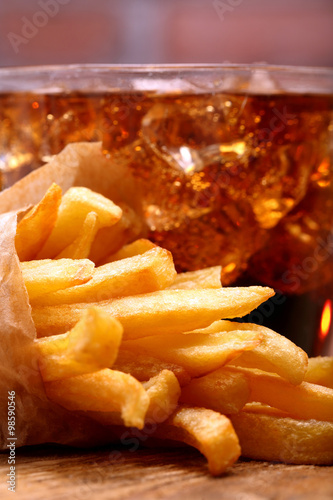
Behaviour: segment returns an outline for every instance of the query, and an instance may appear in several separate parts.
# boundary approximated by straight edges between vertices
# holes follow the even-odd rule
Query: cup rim
[[[317,66],[274,65],[265,63],[177,63],[174,64],[168,63],[149,64],[147,63],[141,64],[120,64],[98,63],[71,63],[69,64],[39,65],[30,65],[8,66],[0,67],[0,74],[10,74],[14,72],[59,72],[67,70],[108,70],[116,72],[136,72],[140,73],[145,72],[159,72],[170,71],[170,72],[182,70],[189,71],[210,71],[214,70],[251,71],[257,71],[262,70],[270,72],[278,72],[283,73],[292,72],[325,75],[333,75],[333,67]]]
[[[0,68],[0,93],[22,93],[26,92],[37,94],[51,93],[90,92],[128,92],[137,91],[158,93],[183,92],[189,93],[224,92],[254,94],[274,94],[293,93],[333,95],[333,68],[323,67],[289,66],[268,65],[263,63],[247,64],[233,64],[227,63],[213,64],[94,64],[77,64],[22,66]]]

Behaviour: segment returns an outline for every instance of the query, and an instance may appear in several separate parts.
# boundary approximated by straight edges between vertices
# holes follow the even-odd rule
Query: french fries
[[[64,259],[56,260],[46,259],[44,260],[30,261],[21,263],[22,274],[29,296],[30,302],[33,303],[38,297],[42,297],[57,291],[83,284],[89,281],[93,277],[94,263],[87,259],[71,260],[73,259]]]
[[[16,250],[20,261],[30,260],[34,259],[50,235],[58,218],[58,212],[61,201],[61,188],[55,184],[52,184],[41,201],[28,212],[18,224],[15,241]]]
[[[98,306],[121,321],[124,328],[124,339],[137,338],[158,333],[167,335],[189,331],[207,326],[221,317],[231,318],[248,314],[253,308],[257,307],[275,293],[271,289],[263,287],[249,287],[245,288],[204,289],[192,290],[163,290],[145,294],[98,302]],[[63,333],[73,327],[89,304],[78,304],[69,305],[33,307],[33,315],[38,337]]]
[[[193,378],[182,390],[180,401],[191,406],[195,405],[217,411],[224,414],[229,414],[238,413],[250,399],[250,385],[243,373],[233,373],[224,369],[219,369],[198,378]]]
[[[166,370],[162,370],[159,374],[149,380],[145,383],[143,385],[149,397],[150,401],[146,416],[146,421],[161,423],[167,419],[175,410],[181,393],[181,389],[178,380],[172,371]]]
[[[141,407],[133,409],[129,416],[127,415],[127,422],[129,427],[130,419],[137,418],[141,424],[133,426],[141,430],[143,418],[145,425],[154,426],[165,421],[173,412],[176,408],[180,392],[180,386],[174,374],[167,370],[163,370],[156,376],[152,378],[142,385],[149,399],[149,407],[141,405]],[[119,412],[111,411],[88,411],[87,415],[106,426],[120,426],[125,424],[125,416]],[[124,390],[130,390],[130,387],[124,386]],[[121,427],[118,427],[118,433],[119,434]],[[114,428],[113,431],[117,432]]]
[[[319,357],[309,358],[308,362],[308,366],[307,370],[305,374],[304,381],[324,386],[333,389],[333,357],[325,356],[324,357],[318,356]]]
[[[221,266],[215,266],[202,269],[196,271],[188,272],[181,273],[177,275],[173,283],[167,288],[172,289],[186,289],[209,288],[221,288],[221,272],[222,270]]]
[[[313,358],[308,361],[306,353],[286,338],[263,326],[229,321],[246,315],[275,293],[264,286],[222,288],[220,266],[177,274],[171,253],[143,237],[142,219],[127,204],[118,205],[86,188],[72,187],[61,197],[60,187],[52,185],[42,200],[25,215],[17,227],[16,246],[37,332],[34,347],[47,398],[69,411],[82,412],[89,419],[120,436],[124,431],[147,437],[184,442],[197,448],[206,457],[211,474],[220,475],[242,455],[251,458],[299,463],[333,464],[333,358]]]
[[[91,248],[92,243],[99,227],[99,221],[98,216],[96,212],[89,212],[83,222],[78,235],[75,240],[62,250],[55,258],[57,259],[66,258],[79,259],[88,258]]]
[[[245,404],[242,410],[243,411],[254,413],[270,415],[282,417],[290,417],[290,415],[282,410],[269,406],[269,405],[257,402],[251,402]]]
[[[52,400],[69,410],[74,411],[85,411],[112,412],[119,413],[125,425],[131,427],[143,428],[146,413],[149,406],[150,399],[141,383],[130,375],[107,368],[96,372],[44,383],[47,396]]]
[[[149,355],[170,363],[173,362],[183,367],[193,377],[197,377],[203,375],[220,367],[246,350],[254,349],[261,341],[261,336],[258,332],[234,331],[233,332],[217,333],[204,333],[194,332],[186,334],[167,334],[155,335],[134,340],[124,340],[122,347],[133,352]]]
[[[111,367],[117,357],[123,331],[121,324],[115,319],[97,308],[92,308],[86,310],[80,321],[76,324],[72,330],[62,335],[40,339],[36,341],[35,346],[39,354],[39,364],[43,380],[47,382],[55,380],[64,379],[73,376],[97,371],[103,368]]]
[[[85,302],[90,303],[102,301],[116,297],[121,297],[136,294],[142,294],[155,291],[167,287],[174,279],[176,274],[171,253],[160,247],[155,247],[141,255],[128,258],[106,264],[95,269],[91,280],[84,285],[74,286],[61,291],[46,295],[38,301],[38,305],[72,304]]]
[[[121,219],[122,214],[122,210],[110,200],[101,195],[83,187],[72,187],[63,196],[59,208],[58,217],[51,233],[44,245],[38,254],[38,259],[47,258],[54,258],[77,238],[87,216],[91,212],[95,212],[98,217],[100,227],[111,226]]]
[[[239,439],[243,455],[253,459],[283,462],[294,464],[316,464],[329,465],[333,463],[333,422],[310,420],[296,420],[292,418],[266,414],[261,414],[243,411],[235,415],[230,416],[233,425]]]
[[[333,389],[306,382],[303,382],[296,386],[274,374],[268,373],[253,369],[247,369],[238,367],[234,368],[225,368],[232,373],[243,373],[249,382],[251,391],[250,401],[260,402],[287,412],[292,416],[296,418],[313,419],[325,421],[333,421]]]
[[[233,329],[250,331],[256,331],[262,334],[262,342],[253,350],[244,353],[231,363],[236,366],[240,366],[260,369],[264,371],[275,373],[297,385],[303,381],[308,365],[308,358],[305,352],[288,339],[269,329],[258,325],[246,323],[242,324],[223,321],[216,323],[217,329],[232,331]]]
[[[121,207],[122,215],[119,221],[111,227],[104,227],[99,230],[93,243],[89,256],[90,259],[99,265],[107,262],[107,257],[121,249],[125,245],[133,241],[139,236],[143,229],[142,219],[128,206],[122,203]]]
[[[119,352],[116,360],[113,366],[113,368],[119,371],[132,374],[138,381],[146,381],[151,378],[157,376],[161,371],[165,370],[172,371],[176,377],[180,385],[183,386],[190,382],[191,378],[187,371],[183,367],[173,363],[169,363],[143,353],[132,351],[127,351],[126,349],[122,348]]]
[[[120,248],[117,252],[113,253],[103,261],[104,264],[112,262],[142,254],[150,250],[156,246],[154,243],[147,239],[141,238]]]
[[[227,467],[234,463],[240,455],[241,450],[239,444],[238,438],[231,424],[229,419],[217,412],[203,408],[189,408],[180,406],[170,418],[155,430],[154,436],[172,440],[184,442],[196,448],[207,458],[209,469],[212,475],[219,475],[225,471]]]

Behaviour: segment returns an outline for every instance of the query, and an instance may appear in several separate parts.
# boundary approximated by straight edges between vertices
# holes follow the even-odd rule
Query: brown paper
[[[81,143],[68,146],[48,164],[33,172],[0,194],[0,418],[0,449],[6,449],[9,442],[14,438],[17,446],[50,442],[85,446],[113,441],[114,437],[111,431],[75,412],[70,412],[50,402],[46,397],[38,367],[38,361],[33,348],[33,344],[36,334],[28,298],[15,248],[15,237],[17,221],[17,212],[32,204],[38,203],[52,183],[56,182],[64,192],[72,186],[82,186],[87,187],[108,197],[116,203],[124,202],[136,210],[140,211],[140,201],[131,173],[120,165],[114,165],[102,155],[100,143]],[[11,437],[8,431],[8,391],[15,391],[15,435]]]

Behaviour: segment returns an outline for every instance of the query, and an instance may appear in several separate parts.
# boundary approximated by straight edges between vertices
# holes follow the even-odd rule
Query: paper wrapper
[[[52,183],[56,182],[64,192],[73,186],[84,186],[102,194],[116,203],[125,202],[138,212],[140,208],[140,198],[131,174],[125,167],[113,164],[102,155],[100,143],[81,143],[68,146],[48,164],[33,172],[10,188],[0,194],[0,417],[0,449],[7,449],[7,445],[13,437],[8,435],[8,391],[15,391],[15,413],[16,421],[15,430],[16,446],[46,443],[54,443],[84,446],[110,442],[116,439],[111,430],[75,412],[70,412],[50,402],[46,397],[38,367],[38,361],[33,349],[33,344],[36,334],[28,298],[15,248],[15,237],[18,213],[28,206],[38,203]]]

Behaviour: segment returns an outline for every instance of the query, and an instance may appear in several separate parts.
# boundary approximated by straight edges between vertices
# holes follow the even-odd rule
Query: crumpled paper
[[[82,446],[95,445],[114,441],[116,437],[110,428],[106,428],[81,414],[65,410],[47,399],[38,367],[38,361],[32,345],[36,335],[28,298],[15,248],[15,237],[18,214],[29,206],[39,202],[51,184],[55,182],[62,188],[63,193],[72,186],[82,186],[87,187],[108,197],[116,203],[124,202],[140,213],[140,197],[130,172],[123,165],[115,165],[103,156],[100,143],[78,143],[74,145],[69,145],[46,165],[28,175],[10,188],[0,193],[0,418],[0,449],[6,449],[8,442],[15,437],[17,446],[46,443],[55,443]],[[15,436],[10,436],[8,430],[8,391],[15,391]]]

